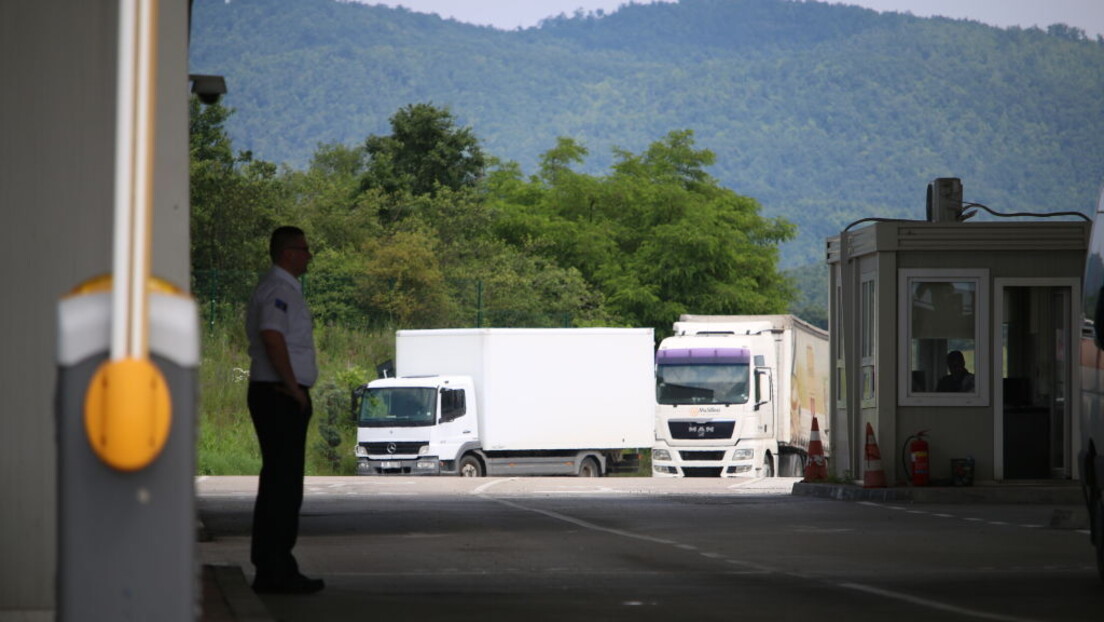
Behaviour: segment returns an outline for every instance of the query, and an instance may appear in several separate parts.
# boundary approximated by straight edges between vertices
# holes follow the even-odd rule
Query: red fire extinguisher
[[[929,484],[930,472],[930,462],[929,445],[924,436],[928,430],[923,430],[905,440],[905,449],[902,453],[902,458],[905,463],[905,472],[909,474],[911,486],[925,486]]]

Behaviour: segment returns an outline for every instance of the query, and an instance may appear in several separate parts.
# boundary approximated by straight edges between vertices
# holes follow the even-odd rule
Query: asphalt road
[[[1054,519],[1070,508],[1034,505],[913,505],[840,501],[790,496],[793,480],[708,480],[532,478],[308,478],[297,556],[305,573],[326,579],[327,590],[312,596],[264,596],[263,601],[274,618],[288,621],[349,620],[633,620],[890,620],[894,622],[944,620],[1048,621],[1104,619],[1104,586],[1097,576],[1086,533]],[[240,564],[248,576],[249,531],[255,478],[201,478],[197,485],[200,515],[215,540],[199,545],[204,563]]]

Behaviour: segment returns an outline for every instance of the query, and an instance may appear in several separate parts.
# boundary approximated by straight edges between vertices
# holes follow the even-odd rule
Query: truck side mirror
[[[1104,348],[1104,321],[1104,286],[1097,293],[1094,315],[1093,335],[1097,348]]]
[[[351,395],[351,408],[350,415],[355,422],[358,418],[362,400],[364,395],[367,391],[367,385],[363,385],[352,390]]]
[[[381,379],[396,377],[395,369],[395,365],[393,360],[388,360],[376,366],[377,377]]]

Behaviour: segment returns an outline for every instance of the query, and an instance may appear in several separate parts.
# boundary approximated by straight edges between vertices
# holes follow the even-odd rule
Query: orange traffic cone
[[[827,472],[826,461],[822,444],[820,437],[819,427],[817,418],[814,416],[812,420],[811,434],[808,446],[808,460],[805,466],[803,482],[808,482],[823,481],[827,479]]]
[[[881,463],[880,451],[876,442],[872,425],[868,422],[866,425],[866,434],[864,480],[863,488],[886,488],[886,476]]]

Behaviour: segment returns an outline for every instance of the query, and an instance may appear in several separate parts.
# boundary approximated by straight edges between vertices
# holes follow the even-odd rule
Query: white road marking
[[[970,617],[987,620],[994,620],[1002,622],[1037,622],[1032,619],[1005,615],[965,608],[915,596],[856,583],[837,583],[839,587],[863,592],[895,600],[906,602],[924,607]]]
[[[1042,529],[1047,527],[1047,525],[1037,524],[1015,524],[1003,521],[990,521],[982,518],[974,517],[967,517],[944,513],[937,513],[920,510],[911,510],[903,507],[886,505],[874,502],[861,501],[856,504],[872,507],[900,511],[904,511],[910,514],[923,515],[929,515],[934,517],[959,519],[970,522],[976,522],[996,526],[1011,526],[1020,528],[1037,529]],[[1089,533],[1086,530],[1082,533]]]
[[[579,488],[567,486],[560,487],[562,488],[551,490],[539,490],[533,491],[533,494],[605,494],[610,493],[631,494],[632,491],[615,489],[602,486],[597,486],[586,488]]]
[[[760,564],[730,558],[721,553],[706,551],[698,552],[702,556],[745,568],[757,574],[781,574],[818,582],[845,589],[855,590],[928,608],[984,620],[994,620],[1000,622],[1039,622],[1035,620],[965,608],[933,600],[862,584],[849,582],[839,583],[824,577],[784,571]],[[698,551],[697,546],[624,530],[605,527],[580,519],[553,511],[534,508],[504,499],[483,495],[483,491],[504,480],[500,480],[482,485],[472,493],[494,502],[519,510],[536,513],[590,530],[642,541],[671,546],[681,550]],[[926,512],[910,511],[911,513],[926,514]]]
[[[470,494],[475,495],[482,495],[484,491],[489,489],[494,486],[502,483],[516,480],[518,478],[509,478],[503,479],[493,480],[481,485],[471,492]]]

